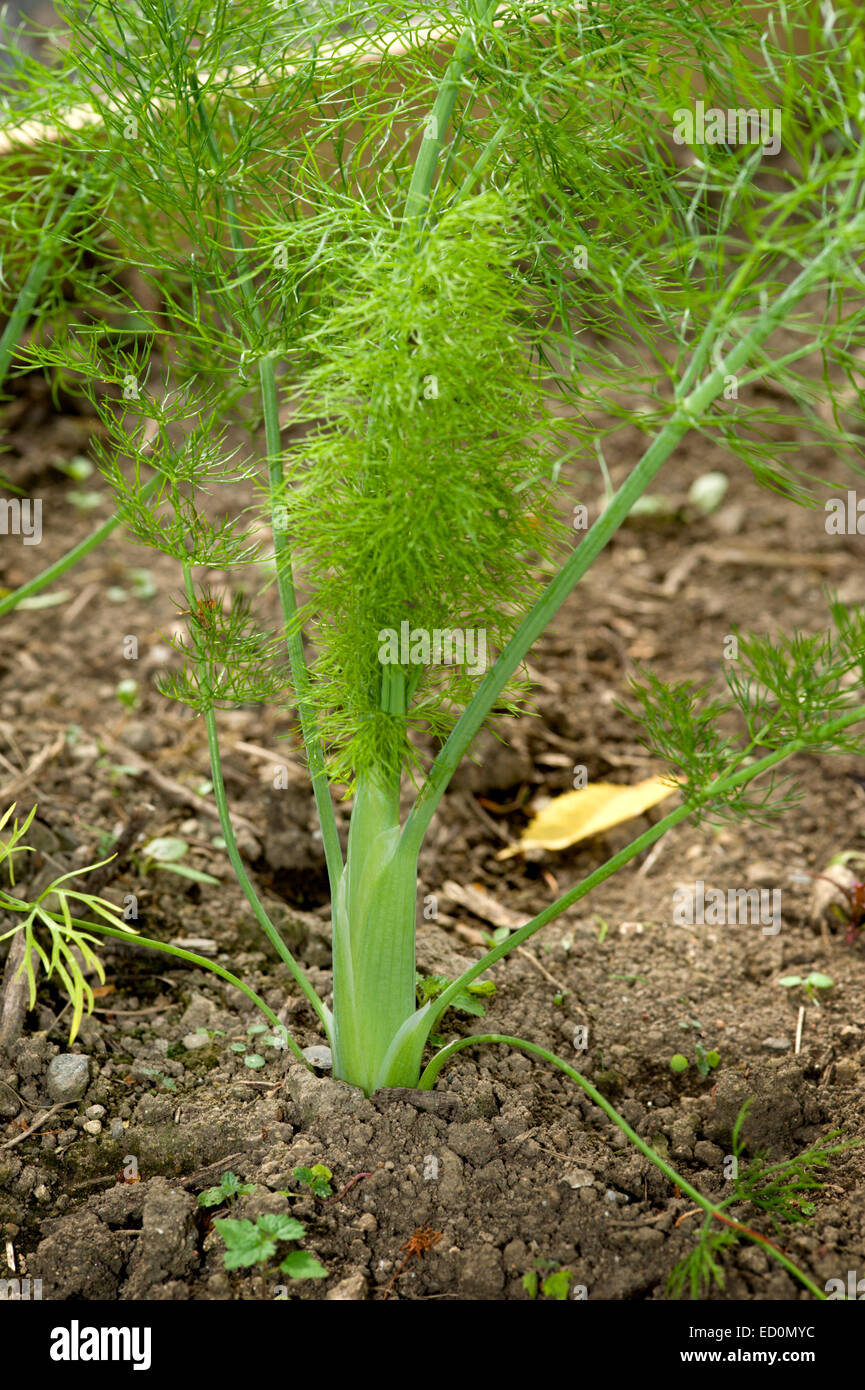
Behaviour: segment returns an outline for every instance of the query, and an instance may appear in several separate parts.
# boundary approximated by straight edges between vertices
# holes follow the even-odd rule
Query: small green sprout
[[[485,1017],[486,1011],[481,999],[496,993],[496,984],[492,981],[477,981],[469,984],[457,994],[451,1002],[451,1007],[459,1012],[476,1017]],[[418,1003],[421,1007],[428,1001],[435,998],[452,983],[444,976],[422,976],[418,973],[416,978]],[[444,1037],[440,1034],[430,1034],[430,1041],[439,1046],[444,1044]]]
[[[782,976],[778,981],[779,985],[785,988],[791,988],[802,987],[812,1001],[819,1006],[820,1001],[814,991],[831,989],[835,983],[833,979],[824,973],[814,971],[804,978],[799,975]]]
[[[200,1193],[197,1200],[199,1207],[207,1208],[233,1204],[239,1196],[248,1195],[255,1191],[255,1184],[244,1183],[232,1171],[224,1173],[218,1185],[209,1188]]]
[[[118,701],[126,707],[130,709],[134,709],[138,702],[139,685],[137,681],[131,678],[127,678],[118,682],[115,691],[115,695]]]
[[[211,875],[195,869],[188,865],[179,862],[187,854],[189,847],[186,841],[177,837],[168,836],[154,838],[142,850],[140,856],[134,856],[142,875],[146,875],[154,869],[160,869],[194,881],[218,886],[219,880]]]
[[[719,1053],[714,1050],[706,1051],[698,1041],[696,1047],[696,1065],[699,1073],[704,1078],[719,1065],[721,1059]],[[674,1074],[682,1074],[688,1069],[689,1063],[688,1059],[683,1053],[676,1053],[671,1058],[669,1064]]]
[[[552,1267],[556,1262],[543,1259],[536,1261],[534,1268],[524,1275],[521,1282],[530,1299],[536,1300],[539,1296],[557,1301],[567,1301],[575,1275],[569,1270],[556,1268],[541,1281],[539,1272]]]
[[[280,1244],[299,1241],[305,1234],[305,1225],[291,1216],[279,1214],[264,1214],[253,1221],[246,1219],[221,1218],[214,1220],[213,1226],[225,1244],[224,1265],[227,1270],[260,1266],[263,1280],[268,1272],[268,1267]],[[279,1271],[290,1279],[327,1278],[327,1270],[308,1252],[296,1249],[289,1252],[279,1264]]]
[[[332,1172],[325,1164],[315,1164],[311,1168],[303,1166],[297,1167],[293,1170],[294,1179],[306,1186],[313,1196],[323,1198],[331,1196],[332,1192],[331,1180],[333,1176]],[[288,1194],[293,1196],[304,1195],[302,1194]]]

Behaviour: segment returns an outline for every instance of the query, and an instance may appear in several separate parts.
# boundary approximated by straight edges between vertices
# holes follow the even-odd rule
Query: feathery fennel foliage
[[[800,464],[804,410],[810,446],[860,473],[865,151],[861,142],[862,30],[856,0],[834,0],[831,20],[808,0],[778,4],[768,25],[751,3],[582,5],[554,11],[532,1],[461,0],[420,10],[342,0],[319,6],[263,0],[66,0],[48,71],[21,60],[0,95],[38,125],[46,177],[30,177],[21,153],[0,164],[0,192],[14,193],[15,218],[1,233],[8,356],[90,396],[104,429],[98,459],[131,535],[177,560],[189,622],[183,665],[163,687],[203,715],[226,851],[259,923],[314,1009],[333,1047],[335,1075],[364,1087],[430,1084],[463,1039],[437,1052],[421,1074],[427,1039],[445,1010],[471,982],[687,816],[755,817],[775,812],[774,771],[798,752],[862,750],[862,618],[833,604],[834,635],[821,638],[744,639],[728,702],[651,676],[635,689],[650,746],[683,776],[682,804],[419,1007],[415,998],[416,873],[424,837],[451,777],[489,715],[521,699],[520,673],[531,646],[690,430],[727,449],[782,499],[817,509],[824,484]],[[305,743],[333,896],[334,1000],[328,1009],[270,922],[236,846],[221,770],[217,709],[235,702],[290,698]],[[621,425],[637,426],[647,446],[580,544],[557,509],[560,470],[569,457],[592,457]],[[718,108],[753,108],[777,116],[785,156],[773,164],[755,139],[694,145],[687,163],[675,160],[669,132],[702,96]],[[382,656],[382,632],[483,631],[488,669]],[[277,580],[281,630],[271,638],[254,601],[215,593],[207,569]],[[641,1141],[584,1077],[538,1046],[491,1034],[563,1069],[713,1221],[715,1208]],[[334,782],[356,791],[345,857],[330,799]],[[264,431],[264,452],[241,458],[226,442],[229,422]],[[221,486],[243,480],[257,488],[255,509],[218,504]],[[410,769],[417,787],[408,817],[400,819],[402,773]],[[75,208],[62,197],[73,169],[86,171]],[[21,338],[35,284],[45,286],[27,340]],[[769,1251],[818,1297],[821,1291],[779,1251]],[[728,725],[737,708],[748,734],[736,740]],[[419,735],[440,746],[428,767]],[[81,550],[46,572],[56,579]]]
[[[407,254],[397,235],[371,228],[371,254],[361,259],[342,302],[322,314],[300,343],[320,359],[304,377],[295,421],[310,428],[288,451],[282,518],[312,593],[310,630],[318,649],[315,695],[322,737],[337,750],[332,777],[353,784],[358,774],[380,768],[391,781],[411,754],[409,724],[442,737],[474,694],[478,677],[468,666],[394,663],[385,689],[381,656],[388,632],[462,629],[483,633],[491,651],[503,648],[539,591],[532,570],[562,534],[545,480],[552,467],[556,423],[544,411],[543,383],[530,365],[530,344],[518,324],[519,301],[509,278],[508,205],[493,193],[469,199],[443,215],[416,253]]]
[[[712,1212],[707,1212],[696,1246],[672,1271],[667,1284],[668,1295],[677,1299],[688,1289],[693,1300],[712,1290],[713,1285],[722,1291],[725,1287],[725,1271],[721,1257],[724,1251],[737,1244],[744,1238],[754,1240],[770,1253],[775,1249],[770,1238],[750,1228],[745,1222],[749,1206],[767,1217],[776,1236],[781,1236],[785,1225],[808,1223],[813,1215],[814,1205],[810,1198],[822,1188],[821,1174],[830,1166],[834,1157],[856,1146],[857,1141],[831,1142],[839,1137],[840,1131],[830,1132],[818,1143],[791,1159],[770,1163],[759,1153],[745,1162],[742,1128],[752,1103],[747,1101],[738,1114],[732,1133],[732,1156],[735,1166],[730,1195],[716,1204]]]

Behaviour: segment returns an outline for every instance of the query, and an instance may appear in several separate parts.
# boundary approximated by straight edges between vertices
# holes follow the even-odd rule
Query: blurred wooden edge
[[[401,31],[390,31],[371,43],[363,36],[319,49],[313,61],[314,68],[323,70],[323,75],[344,69],[361,68],[408,55],[436,45],[454,46],[465,26],[455,23],[453,27],[416,27]],[[62,141],[81,129],[102,124],[102,113],[91,106],[70,107],[63,113],[61,126],[32,120],[5,128],[0,134],[0,156]],[[568,10],[546,10],[524,16],[516,15],[509,4],[500,5],[495,13],[506,17],[493,19],[494,28],[504,28],[509,19],[525,17],[535,24],[549,24],[575,10],[586,10],[583,0],[579,0]],[[214,75],[214,80],[220,83],[235,81],[240,96],[245,76],[254,79],[253,70],[227,69]],[[289,66],[282,69],[280,79],[294,75],[303,69]],[[106,108],[121,114],[128,113],[129,107],[119,103],[113,106],[106,104]],[[199,79],[203,85],[211,80],[209,74],[201,73]],[[169,102],[156,100],[151,104],[158,109]],[[256,90],[267,90],[265,85],[252,81]]]

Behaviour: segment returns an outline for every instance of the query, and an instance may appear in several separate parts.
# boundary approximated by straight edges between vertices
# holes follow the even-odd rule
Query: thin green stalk
[[[281,455],[278,398],[273,360],[267,355],[258,364],[266,438],[269,498],[279,594],[285,629],[285,637],[302,735],[308,761],[332,893],[336,891],[343,869],[343,860],[326,771],[324,755],[314,710],[310,700],[310,687],[301,632],[297,623],[297,605],[288,537],[279,522],[282,490],[284,483]],[[199,124],[205,137],[217,170],[223,167],[224,160],[209,117],[194,68],[190,65],[187,76]],[[220,188],[225,205],[227,226],[232,249],[240,259],[246,252],[235,197],[229,186]],[[238,284],[246,307],[254,324],[261,329],[263,323],[250,278],[242,275]],[[168,4],[169,13],[177,21],[173,4]]]
[[[324,1004],[271,921],[252,884],[240,854],[233,828],[225,790],[215,712],[212,703],[208,703],[203,711],[207,733],[213,791],[223,837],[230,862],[240,885],[260,925],[280,957],[287,966],[317,1015],[328,1038],[332,1041],[332,1015]],[[184,563],[184,587],[191,612],[195,610],[195,595],[189,563]],[[203,693],[207,693],[203,663],[199,657],[199,675]],[[197,640],[193,624],[193,640]]]
[[[674,810],[550,905],[507,939],[489,951],[443,991],[435,1000],[435,1017],[428,1022],[429,1029],[463,989],[481,974],[594,889],[658,840],[677,824],[690,817],[695,807],[684,803]],[[793,740],[739,771],[716,778],[701,796],[698,804],[702,805],[746,783],[809,746],[805,740]],[[865,720],[865,704],[822,726],[825,736],[829,738],[858,722]]]
[[[234,986],[250,999],[287,1041],[289,1047],[298,1059],[310,1070],[310,1065],[299,1046],[264,1000],[242,980],[216,963],[202,956],[171,944],[116,929],[105,925],[72,918],[71,922],[76,929],[99,932],[127,943],[153,949],[179,958],[210,971]],[[65,918],[59,913],[47,911],[46,915],[50,917],[60,925],[67,925]]]
[[[332,1016],[272,923],[254,888],[241,858],[231,822],[223,780],[215,713],[212,707],[208,707],[204,714],[211,765],[211,779],[222,832],[230,862],[242,889],[259,923],[280,957],[287,966],[317,1015],[328,1038],[332,1040]]]
[[[539,1057],[555,1066],[578,1084],[596,1105],[600,1107],[634,1145],[676,1186],[710,1216],[735,1229],[758,1244],[821,1301],[826,1301],[826,1294],[776,1246],[758,1233],[725,1216],[720,1208],[709,1200],[685,1179],[658,1153],[639,1136],[601,1093],[583,1076],[567,1063],[544,1048],[525,1040],[506,1035],[488,1034],[455,1040],[437,1053],[424,1071],[419,1084],[419,1089],[430,1090],[442,1066],[457,1052],[465,1048],[490,1043],[500,1043],[519,1048]]]
[[[428,209],[437,162],[464,74],[476,51],[479,25],[485,27],[497,7],[497,0],[488,0],[480,8],[477,22],[467,26],[458,39],[453,56],[437,93],[413,171],[405,203],[403,230],[405,237],[415,234],[420,238]]]
[[[297,619],[297,604],[292,572],[290,544],[284,528],[278,525],[280,501],[284,480],[281,460],[277,394],[273,361],[268,356],[259,365],[268,460],[268,476],[277,582],[286,632],[286,640],[302,735],[304,740],[332,893],[336,891],[344,866],[323,751],[314,710],[310,698],[310,682],[304,654],[302,634]]]
[[[60,192],[55,195],[43,224],[38,253],[20,290],[14,307],[0,338],[0,387],[5,380],[16,347],[33,311],[44,280],[53,263],[58,240],[63,227],[70,219],[84,195],[85,190],[83,185],[73,197],[59,221],[49,230],[61,196]]]
[[[492,160],[493,156],[501,143],[508,130],[510,124],[504,120],[497,130],[485,145],[475,163],[468,171],[453,198],[453,203],[457,203],[467,196]]]
[[[509,681],[563,602],[599,555],[678,444],[723,391],[726,377],[736,374],[809,291],[826,266],[845,245],[853,246],[865,223],[861,215],[843,229],[764,312],[703,383],[678,402],[670,418],[593,526],[517,629],[516,633],[482,682],[439,753],[409,815],[403,833],[408,845],[418,850],[449,781]]]

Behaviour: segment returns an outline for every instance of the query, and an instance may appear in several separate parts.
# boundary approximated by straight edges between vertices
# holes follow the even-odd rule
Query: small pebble
[[[85,1114],[88,1119],[101,1119],[105,1114],[105,1107],[100,1104],[94,1104],[86,1108]]]
[[[332,1070],[332,1056],[331,1049],[324,1045],[313,1045],[303,1049],[303,1056],[312,1066],[321,1070]]]
[[[763,1046],[774,1051],[785,1051],[789,1049],[790,1043],[788,1039],[783,1037],[770,1037],[763,1040]]]
[[[86,1121],[83,1127],[85,1132],[92,1136],[96,1136],[102,1132],[102,1126],[101,1121],[95,1119]]]
[[[82,1054],[65,1054],[61,1053],[53,1058],[49,1064],[46,1076],[46,1085],[49,1096],[56,1102],[66,1102],[79,1100],[83,1096],[89,1081],[89,1058]]]
[[[576,1189],[587,1187],[591,1187],[594,1183],[594,1175],[588,1170],[576,1168],[566,1172],[563,1177],[563,1181],[568,1184],[571,1188]]]
[[[182,1040],[183,1047],[188,1051],[193,1051],[208,1047],[211,1041],[206,1032],[202,1033],[197,1033],[193,1032],[185,1035]]]

